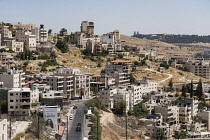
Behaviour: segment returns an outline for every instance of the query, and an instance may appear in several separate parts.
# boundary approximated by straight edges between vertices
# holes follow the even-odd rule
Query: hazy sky
[[[57,32],[64,27],[70,32],[80,31],[80,25],[82,21],[93,21],[95,24],[95,34],[100,35],[104,33],[110,32],[116,29],[120,30],[121,34],[132,35],[134,31],[139,31],[139,33],[163,33],[186,34],[194,34],[205,35],[210,34],[210,0],[32,0],[0,0],[0,21],[15,23],[19,21],[25,23],[44,24],[46,28],[51,29],[55,32]]]

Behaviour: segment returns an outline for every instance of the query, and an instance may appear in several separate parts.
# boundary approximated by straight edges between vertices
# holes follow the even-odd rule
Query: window
[[[16,106],[16,109],[18,109],[18,106]]]
[[[10,93],[10,96],[13,96],[13,93]]]
[[[10,106],[10,109],[13,109],[13,106]]]
[[[10,102],[13,102],[13,100],[10,100]]]

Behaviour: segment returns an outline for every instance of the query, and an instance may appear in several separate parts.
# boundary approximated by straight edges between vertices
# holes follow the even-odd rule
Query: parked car
[[[73,109],[77,109],[77,106],[74,106]]]
[[[73,120],[73,116],[71,116],[70,115],[69,120]]]
[[[76,129],[76,131],[81,131],[81,123],[78,123]]]

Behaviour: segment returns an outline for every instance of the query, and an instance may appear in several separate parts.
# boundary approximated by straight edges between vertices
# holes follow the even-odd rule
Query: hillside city
[[[0,20],[0,140],[111,140],[170,139],[210,139],[210,112],[209,108],[210,102],[210,45],[207,40],[210,36],[190,36],[184,35],[184,41],[182,41],[182,35],[169,35],[165,34],[149,35],[141,34],[134,32],[133,36],[121,35],[120,30],[108,31],[102,35],[95,35],[95,26],[93,21],[82,21],[78,28],[79,31],[69,33],[66,28],[61,28],[60,33],[53,33],[52,29],[48,29],[46,25],[26,24],[21,22],[15,23],[8,23]]]

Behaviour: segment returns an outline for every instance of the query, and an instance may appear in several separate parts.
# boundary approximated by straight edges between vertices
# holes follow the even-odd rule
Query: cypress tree
[[[185,97],[186,97],[186,86],[187,85],[183,84],[182,89],[182,96]]]

